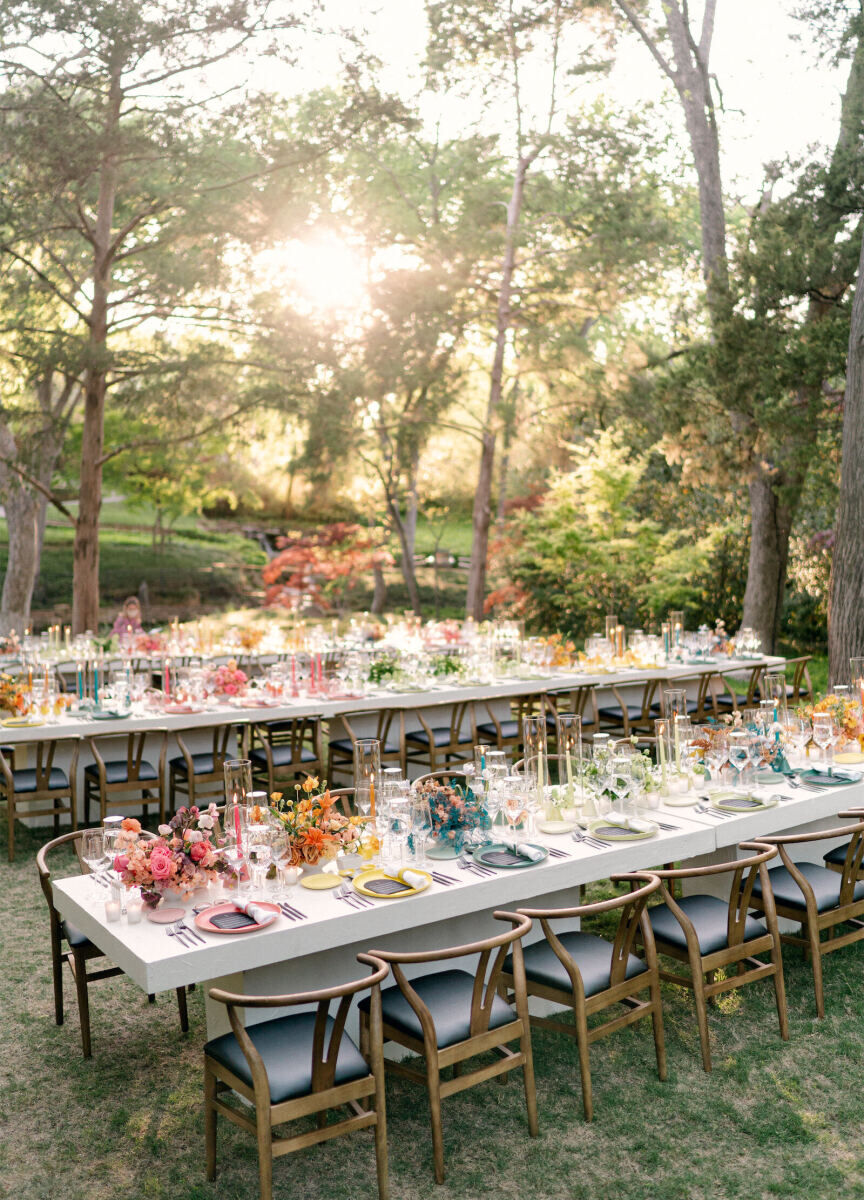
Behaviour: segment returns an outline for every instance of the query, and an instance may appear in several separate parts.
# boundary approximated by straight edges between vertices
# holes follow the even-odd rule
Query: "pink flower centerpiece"
[[[240,696],[245,692],[248,679],[247,675],[237,667],[236,661],[232,659],[227,663],[216,668],[208,669],[206,676],[210,688],[214,694],[224,696]]]
[[[141,825],[137,820],[130,818],[124,820],[113,865],[127,888],[139,887],[145,904],[155,908],[166,891],[176,891],[186,900],[197,889],[206,887],[226,870],[228,865],[222,854],[216,805],[211,803],[205,812],[196,806],[180,808],[170,822],[159,827],[157,838],[140,838]]]

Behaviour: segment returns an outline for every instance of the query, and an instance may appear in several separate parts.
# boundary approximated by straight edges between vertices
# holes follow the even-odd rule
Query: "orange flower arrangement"
[[[295,800],[288,800],[278,791],[271,794],[273,810],[288,834],[291,850],[290,859],[291,865],[313,865],[320,860],[335,857],[340,849],[347,849],[360,841],[361,829],[357,821],[335,810],[335,801],[325,784],[320,784],[317,777],[310,776],[301,784],[295,785]]]

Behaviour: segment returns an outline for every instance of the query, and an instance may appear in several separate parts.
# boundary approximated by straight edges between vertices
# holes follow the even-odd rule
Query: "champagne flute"
[[[83,832],[81,840],[81,857],[90,870],[92,889],[95,896],[99,897],[100,889],[93,876],[108,863],[103,830],[99,829],[88,829]]]

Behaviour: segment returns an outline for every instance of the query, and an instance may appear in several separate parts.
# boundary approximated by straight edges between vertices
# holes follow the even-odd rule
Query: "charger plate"
[[[366,870],[352,880],[354,889],[363,895],[378,899],[398,899],[419,894],[431,885],[432,877],[426,872],[414,867],[410,869],[425,878],[424,886],[413,886],[390,875],[386,871],[379,869]]]
[[[729,791],[728,793],[720,793],[712,797],[712,806],[722,811],[742,813],[756,812],[776,806],[777,802],[776,797],[768,797],[763,800],[749,795],[743,795]]]
[[[321,873],[306,875],[300,878],[300,886],[310,890],[328,890],[342,885],[344,881],[342,877],[337,873]]]
[[[589,828],[591,834],[608,841],[634,841],[643,840],[655,836],[658,830],[656,826],[651,830],[634,830],[618,824],[613,820],[602,818],[590,823]]]
[[[536,860],[525,858],[517,854],[505,843],[492,843],[475,850],[473,858],[476,862],[499,869],[520,869],[540,865],[548,856],[548,849],[544,846],[534,843],[526,843],[543,852],[542,857]]]

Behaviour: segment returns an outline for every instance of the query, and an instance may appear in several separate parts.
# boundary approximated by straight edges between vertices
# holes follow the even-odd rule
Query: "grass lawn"
[[[811,974],[797,951],[785,951],[792,1040],[780,1041],[769,981],[728,994],[710,1014],[715,1069],[709,1076],[701,1069],[692,1003],[670,987],[664,996],[670,1074],[667,1083],[657,1081],[648,1021],[592,1046],[595,1121],[582,1123],[576,1042],[539,1031],[534,1036],[541,1132],[537,1141],[528,1138],[520,1080],[482,1085],[444,1102],[447,1183],[434,1186],[425,1095],[406,1081],[388,1081],[387,1098],[393,1200],[477,1200],[490,1194],[520,1200],[830,1200],[864,1197],[860,1067],[864,1045],[864,947],[843,948],[825,960],[827,1018],[815,1020]],[[160,995],[155,1006],[124,976],[97,984],[90,989],[94,1058],[82,1060],[72,982],[66,975],[67,1023],[59,1028],[53,1022],[47,913],[33,862],[37,839],[22,830],[18,862],[2,866],[6,913],[0,981],[4,1052],[0,1066],[0,1194],[22,1200],[110,1200],[128,1196],[150,1200],[253,1200],[257,1195],[256,1152],[250,1137],[220,1122],[218,1182],[204,1181],[201,1049],[205,1040],[202,991],[190,995],[191,1032],[181,1035],[173,992]],[[364,1132],[276,1160],[273,1195],[281,1200],[375,1200],[372,1132]]]

